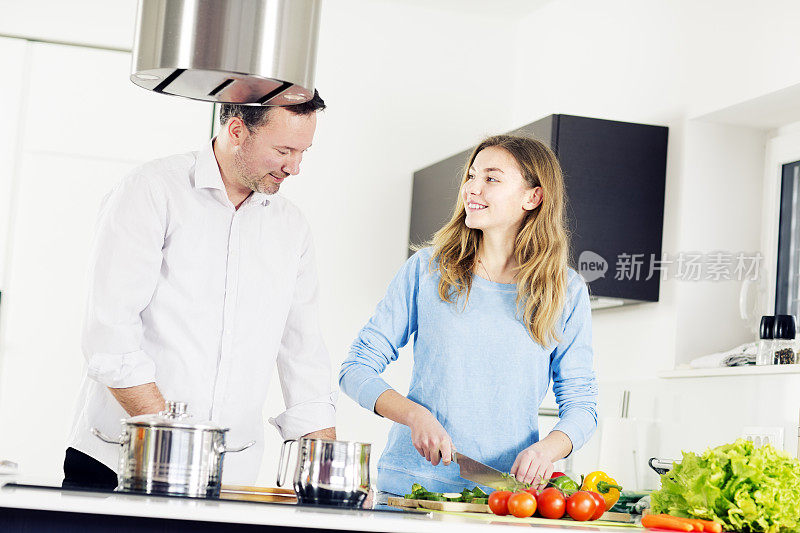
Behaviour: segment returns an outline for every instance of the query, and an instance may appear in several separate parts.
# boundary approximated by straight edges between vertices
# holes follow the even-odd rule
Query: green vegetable
[[[436,493],[427,491],[423,486],[416,483],[413,484],[411,493],[404,495],[404,499],[416,499],[434,501],[463,502],[466,503],[487,503],[488,499],[488,495],[477,486],[473,490],[465,489],[460,493]]]
[[[563,476],[559,476],[550,480],[549,483],[559,489],[563,491],[570,492],[574,492],[580,490],[580,485],[569,477],[565,475]]]
[[[487,494],[478,487],[477,486],[472,490],[472,494],[474,498],[488,498],[488,494]]]
[[[756,448],[751,442],[740,439],[733,443],[709,449],[701,455],[684,451],[682,462],[662,476],[662,488],[651,495],[653,513],[667,513],[675,516],[711,520],[721,523],[724,529],[734,531],[775,533],[800,529],[800,461],[768,445]]]
[[[619,499],[609,511],[614,512],[642,514],[640,512],[636,512],[636,505],[644,498],[650,494],[650,492],[638,491],[622,491]]]

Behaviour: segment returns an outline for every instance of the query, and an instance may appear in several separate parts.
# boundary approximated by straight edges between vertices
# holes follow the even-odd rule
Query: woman
[[[414,253],[397,274],[367,325],[361,330],[340,370],[340,388],[364,407],[395,422],[378,466],[378,503],[390,496],[409,493],[414,482],[433,492],[457,492],[476,483],[460,478],[458,466],[450,461],[454,449],[529,484],[550,478],[554,462],[582,446],[595,430],[597,388],[592,368],[591,321],[588,292],[582,277],[567,266],[568,240],[564,222],[564,185],[559,163],[551,150],[537,140],[503,135],[486,138],[472,153],[467,163],[452,219],[434,235],[432,246]],[[414,335],[414,370],[407,398],[396,392],[378,376]],[[545,438],[539,439],[538,409],[552,378],[561,420]]]

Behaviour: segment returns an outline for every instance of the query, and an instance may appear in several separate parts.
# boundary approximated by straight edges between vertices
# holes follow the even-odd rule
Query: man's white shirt
[[[299,210],[282,196],[252,193],[236,211],[226,194],[211,142],[201,150],[145,163],[122,180],[104,200],[98,220],[89,269],[89,289],[82,345],[89,369],[81,388],[75,424],[68,444],[117,471],[120,447],[102,442],[90,432],[93,426],[110,435],[118,435],[126,413],[106,388],[126,388],[155,381],[166,400],[185,401],[196,420],[209,420],[230,429],[225,442],[235,446],[255,439],[256,445],[244,452],[225,454],[223,480],[227,483],[251,484],[257,476],[264,448],[262,412],[273,367],[276,363],[287,410],[270,421],[287,440],[334,425],[336,395],[331,386],[331,364],[323,343],[318,320],[318,283],[310,228]]]

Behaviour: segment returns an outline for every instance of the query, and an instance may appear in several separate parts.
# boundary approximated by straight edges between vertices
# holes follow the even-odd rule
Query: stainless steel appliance
[[[313,97],[321,0],[140,0],[134,42],[131,81],[144,88],[157,92],[213,102],[264,105],[289,105],[305,102]]]
[[[187,404],[180,402],[167,402],[167,410],[156,415],[150,414],[122,420],[122,434],[115,439],[107,436],[94,427],[91,431],[103,441],[121,446],[117,491],[153,494],[168,494],[195,497],[219,497],[224,453],[239,452],[253,445],[254,441],[238,447],[228,447],[225,443],[225,435],[228,429],[220,427],[211,422],[193,422],[187,411]]]
[[[344,507],[361,507],[368,494],[370,487],[369,465],[371,444],[335,440],[302,438],[298,440],[285,440],[282,446],[278,469],[277,484],[281,487],[285,481],[289,463],[288,458],[284,461],[287,449],[290,454],[292,445],[298,443],[297,462],[293,479],[293,487],[300,503],[330,505]]]

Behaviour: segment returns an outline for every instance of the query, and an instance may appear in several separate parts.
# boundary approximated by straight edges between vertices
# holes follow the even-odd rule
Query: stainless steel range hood
[[[144,88],[157,92],[212,102],[263,105],[288,105],[302,103],[313,97],[321,0],[140,0],[133,54],[131,81]]]

